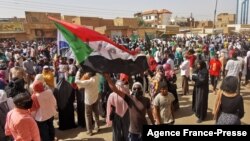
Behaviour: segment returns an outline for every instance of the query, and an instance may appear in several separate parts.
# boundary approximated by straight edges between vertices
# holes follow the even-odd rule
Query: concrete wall
[[[81,20],[80,17],[76,17],[72,19],[72,23],[79,25],[83,25],[81,24]]]
[[[138,27],[139,22],[137,18],[117,18],[115,19],[114,20],[114,25],[117,26],[128,26],[134,28]]]
[[[101,27],[97,27],[96,26],[95,31],[99,32],[99,33],[110,37],[118,35],[116,36],[130,36],[132,34],[133,28],[129,28],[128,26],[103,26]]]
[[[106,32],[107,26],[103,26],[101,27],[96,27],[94,30],[101,34],[104,34],[102,35],[106,34]]]
[[[144,39],[145,37],[145,31],[147,33],[156,35],[156,33],[157,29],[155,28],[139,28],[135,29],[135,30],[139,36],[139,37]]]
[[[27,23],[33,23],[46,24],[44,23],[49,24],[49,23],[52,24],[51,20],[50,20],[46,17],[49,16],[53,17],[57,19],[61,19],[61,14],[59,13],[55,13],[39,12],[27,12],[26,10],[25,14]]]
[[[64,15],[63,14],[62,19],[68,22],[73,23],[72,20],[78,16],[74,16]]]
[[[213,28],[213,22],[211,21],[196,21],[195,23],[195,27],[198,28]]]
[[[93,28],[103,26],[112,26],[114,25],[114,21],[111,19],[104,19],[96,17],[76,17],[72,19],[73,23],[80,25],[92,26]]]
[[[180,33],[179,32],[180,27],[179,26],[171,25],[167,25],[165,29],[165,33],[169,35],[176,34]]]
[[[112,19],[101,19],[99,25],[100,26],[114,26],[114,20]]]
[[[25,33],[10,33],[6,34],[2,33],[0,35],[0,39],[3,39],[14,38],[19,41],[26,41],[28,37],[29,36]]]

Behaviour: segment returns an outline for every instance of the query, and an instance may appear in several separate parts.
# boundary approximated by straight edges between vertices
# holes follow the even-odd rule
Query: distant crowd
[[[162,124],[173,125],[175,122],[174,112],[182,108],[178,101],[180,96],[192,94],[192,109],[197,119],[197,123],[200,123],[207,119],[209,85],[211,85],[213,94],[217,95],[213,112],[215,124],[224,125],[241,125],[240,119],[244,116],[244,103],[241,95],[240,88],[249,85],[250,73],[250,36],[246,35],[235,35],[231,36],[222,34],[202,37],[197,36],[188,38],[171,37],[164,39],[134,39],[127,37],[115,37],[111,39],[118,44],[123,45],[127,48],[138,52],[147,56],[149,68],[146,72],[130,76],[124,73],[116,74],[101,73],[85,71],[76,61],[74,57],[66,55],[67,49],[62,50],[58,50],[56,41],[30,41],[20,42],[12,40],[4,40],[0,42],[0,141],[26,141],[30,140],[37,141],[52,141],[57,140],[53,123],[54,116],[58,115],[58,122],[59,130],[66,130],[78,127],[87,128],[86,133],[91,136],[98,133],[100,129],[100,116],[106,119],[107,126],[112,126],[113,137],[113,141],[141,141],[142,127],[148,123],[157,125]],[[176,92],[178,88],[177,81],[177,77],[181,77],[181,93]],[[194,88],[191,92],[189,86],[193,82]],[[75,122],[75,113],[76,112],[77,119]],[[218,86],[220,79],[222,84]]]

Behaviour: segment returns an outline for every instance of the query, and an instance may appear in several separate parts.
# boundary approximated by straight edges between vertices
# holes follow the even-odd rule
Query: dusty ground
[[[59,140],[66,141],[112,141],[112,132],[111,128],[106,126],[104,122],[104,120],[101,120],[102,124],[100,132],[91,136],[87,136],[86,134],[86,130],[82,128],[77,128],[70,130],[65,131],[61,131],[56,129],[56,135]],[[191,93],[192,93],[193,86],[190,87],[190,94],[185,96],[181,95],[181,86],[179,83],[182,81],[178,80],[178,88],[180,108],[175,114],[175,124],[197,125],[196,121],[197,119],[193,113],[191,109],[192,103],[192,97]],[[241,93],[243,97],[244,101],[245,114],[243,119],[242,120],[242,124],[250,124],[250,85],[249,85],[245,87],[241,87]],[[214,120],[212,118],[212,111],[216,97],[210,90],[209,99],[208,110],[208,114],[207,119],[203,122],[198,124],[214,124]]]

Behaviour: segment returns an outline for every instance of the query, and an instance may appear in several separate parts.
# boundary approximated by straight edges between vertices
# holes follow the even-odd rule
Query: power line
[[[125,14],[125,13],[127,14],[128,12],[117,12],[101,11],[93,10],[83,9],[79,9],[67,7],[59,7],[51,5],[45,6],[38,5],[34,4],[30,4],[28,5],[24,4],[8,3],[8,4],[2,1],[0,1],[4,5],[19,7],[21,6],[22,7],[28,7],[40,9],[39,8],[51,9],[55,10],[53,9],[60,10],[58,9],[62,10],[60,9],[65,10],[75,11],[88,12],[103,13],[115,14],[113,13]]]
[[[7,4],[3,5],[1,3],[0,7],[7,8],[9,8],[17,10],[21,10],[30,11],[32,8],[32,11],[34,11],[33,9],[37,9],[35,10],[36,12],[38,8],[41,12],[41,9],[44,9],[44,11],[49,12],[48,10],[52,11],[56,13],[60,12],[61,13],[70,12],[75,14],[77,13],[82,15],[83,17],[83,14],[97,15],[107,15],[112,16],[110,15],[114,16],[114,13],[101,12],[87,11],[80,10],[66,9],[62,8],[46,7],[38,7],[40,8],[32,6],[18,7],[14,5],[8,5],[10,4],[6,5]],[[121,15],[126,15],[124,14],[118,14]]]
[[[114,12],[102,11],[100,12],[82,9],[77,9],[73,8],[73,9],[69,7],[68,8],[64,7],[57,7],[52,5],[44,6],[32,4],[27,5],[18,3],[11,3],[4,1],[0,0],[0,3],[4,3],[2,4],[0,4],[1,7],[6,8],[14,9],[18,10],[33,11],[37,11],[38,8],[41,12],[43,8],[44,10],[44,11],[48,12],[52,11],[57,13],[60,12],[60,13],[65,15],[65,13],[69,14],[69,13],[74,15],[85,16],[92,16],[99,17],[104,15],[104,17],[114,18],[115,17],[132,17],[130,16],[134,14],[133,13],[129,14],[128,12],[124,13]]]
[[[30,5],[34,4],[32,5],[36,4],[36,5],[38,4],[39,6],[43,5],[50,6],[54,5],[52,6],[61,6],[59,7],[63,6],[65,8],[70,7],[76,9],[76,8],[83,9],[95,10],[100,11],[118,12],[133,12],[135,13],[136,11],[127,10],[117,9],[108,9],[98,8],[88,7],[76,5],[66,4],[55,3],[41,2],[34,2],[33,0],[32,4],[30,1],[22,0],[14,0],[10,1],[1,1],[4,2],[9,3],[11,2],[17,4],[26,4]]]

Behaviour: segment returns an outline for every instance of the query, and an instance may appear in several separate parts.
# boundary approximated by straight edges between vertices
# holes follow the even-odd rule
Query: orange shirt
[[[27,110],[17,109],[19,108],[14,108],[14,109],[10,111],[7,115],[5,129],[5,134],[9,136],[10,135],[12,135],[13,136],[15,141],[40,141],[40,137],[39,130],[37,124],[34,119]]]
[[[215,76],[219,76],[221,69],[222,65],[220,61],[215,59],[212,59],[210,60],[209,69],[210,67],[209,71],[210,75]]]

